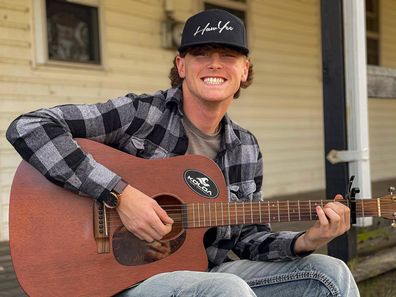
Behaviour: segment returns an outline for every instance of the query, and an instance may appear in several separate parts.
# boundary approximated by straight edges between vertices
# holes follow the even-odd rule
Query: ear
[[[178,55],[176,58],[176,64],[179,76],[181,77],[179,78],[185,78],[185,59],[182,57]]]
[[[250,63],[249,59],[245,58],[243,63],[244,63],[242,71],[241,82],[246,82],[248,77]]]

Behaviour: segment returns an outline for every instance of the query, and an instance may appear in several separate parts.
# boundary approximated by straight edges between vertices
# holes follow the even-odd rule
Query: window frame
[[[252,47],[250,43],[251,37],[250,39],[251,30],[248,29],[252,26],[250,26],[250,14],[251,16],[250,9],[249,0],[245,0],[244,2],[235,1],[231,0],[202,0],[195,2],[198,4],[196,8],[197,11],[203,11],[205,8],[205,3],[219,6],[232,9],[239,10],[243,11],[245,14],[245,21],[244,19],[246,30],[247,28],[247,43],[251,52],[252,51]]]
[[[46,4],[46,0],[32,0],[32,15],[33,19],[32,21],[34,50],[34,54],[32,68],[46,67],[44,66],[55,67],[76,68],[94,70],[105,70],[104,38],[103,27],[103,14],[102,7],[100,4],[101,0],[64,0],[67,2],[83,5],[95,7],[98,9],[98,18],[100,54],[100,64],[95,64],[53,60],[49,59],[48,47],[47,30]]]

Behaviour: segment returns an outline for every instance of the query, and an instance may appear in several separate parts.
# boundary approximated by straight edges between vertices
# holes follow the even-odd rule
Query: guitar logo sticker
[[[217,186],[209,177],[202,173],[196,170],[186,170],[184,173],[184,180],[191,190],[203,197],[212,199],[217,197],[219,195],[219,191]]]

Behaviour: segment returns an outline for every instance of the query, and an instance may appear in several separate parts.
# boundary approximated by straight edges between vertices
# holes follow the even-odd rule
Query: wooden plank
[[[176,56],[176,52],[170,51],[165,51],[160,48],[148,47],[140,47],[133,44],[129,44],[117,42],[109,42],[106,49],[106,52],[109,58],[111,57],[118,58],[123,58],[131,60],[136,60],[138,59],[144,61],[148,60],[153,62],[157,62],[160,64],[165,64],[170,65],[173,60],[174,56]]]
[[[17,59],[29,61],[31,60],[31,48],[18,46],[14,43],[13,45],[1,45],[0,43],[0,58],[9,59]]]
[[[134,15],[143,17],[151,19],[159,19],[163,17],[163,3],[159,0],[155,0],[155,2],[147,3],[140,2],[136,4],[136,1],[122,0],[114,0],[110,1],[104,1],[103,8],[109,11],[123,12],[127,11]]]
[[[0,8],[6,10],[21,12],[27,13],[28,11],[29,13],[29,6],[26,5],[26,1],[6,1],[2,0],[1,2],[0,0]]]
[[[149,34],[144,32],[136,32],[138,31],[131,32],[130,30],[118,28],[119,27],[108,26],[106,29],[106,35],[107,33],[106,40],[109,42],[115,42],[128,44],[136,46],[145,47],[150,48],[151,47],[160,48],[161,46],[160,30],[159,26],[156,33]]]
[[[275,7],[275,4],[272,2],[266,4],[262,2],[256,2],[255,5],[255,13],[259,16],[268,19],[275,19],[284,21],[292,24],[297,23],[307,25],[319,25],[319,18],[316,18],[316,23],[312,24],[312,20],[318,13],[310,13],[306,11],[305,13],[297,13],[292,10],[284,10],[283,8]],[[289,2],[289,6],[293,7],[293,4],[297,1],[291,1],[294,3]],[[316,6],[315,4],[312,5]]]
[[[13,40],[15,40],[23,42],[27,40],[30,40],[30,33],[28,30],[24,29],[16,28],[4,27],[0,26],[0,35],[2,39]]]
[[[393,135],[396,128],[396,123],[393,119],[396,111],[396,100],[376,99],[369,99],[369,120],[370,142],[370,159],[372,179],[375,180],[385,179],[394,177],[394,169],[393,163],[388,161],[394,159],[394,153],[396,149],[396,138],[390,135]]]
[[[31,47],[31,43],[28,41],[16,40],[4,39],[0,38],[0,45],[5,46],[26,48],[30,48]]]
[[[125,11],[107,11],[104,16],[104,20],[107,25],[113,27],[127,30],[131,32],[143,32],[149,34],[153,34],[158,33],[158,27],[159,29],[161,24],[162,19],[155,19],[155,20],[145,17],[137,15],[133,15],[131,12]]]
[[[15,23],[22,24],[29,26],[29,16],[28,14],[29,10],[24,8],[21,9],[23,10],[18,9],[14,9],[18,7],[16,5],[15,8],[8,7],[10,8],[2,7],[0,3],[0,19],[6,22],[10,22],[10,21]]]
[[[13,21],[0,20],[0,27],[11,28],[23,30],[25,31],[30,30],[30,24],[26,23],[21,23]]]

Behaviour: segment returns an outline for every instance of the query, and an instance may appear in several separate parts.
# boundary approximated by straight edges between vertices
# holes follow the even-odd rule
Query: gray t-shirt
[[[214,160],[218,153],[220,149],[221,139],[221,128],[216,131],[216,132],[212,134],[208,134],[204,133],[194,126],[192,122],[185,116],[182,122],[189,140],[188,144],[188,148],[186,154],[193,154],[206,156],[210,159]]]

